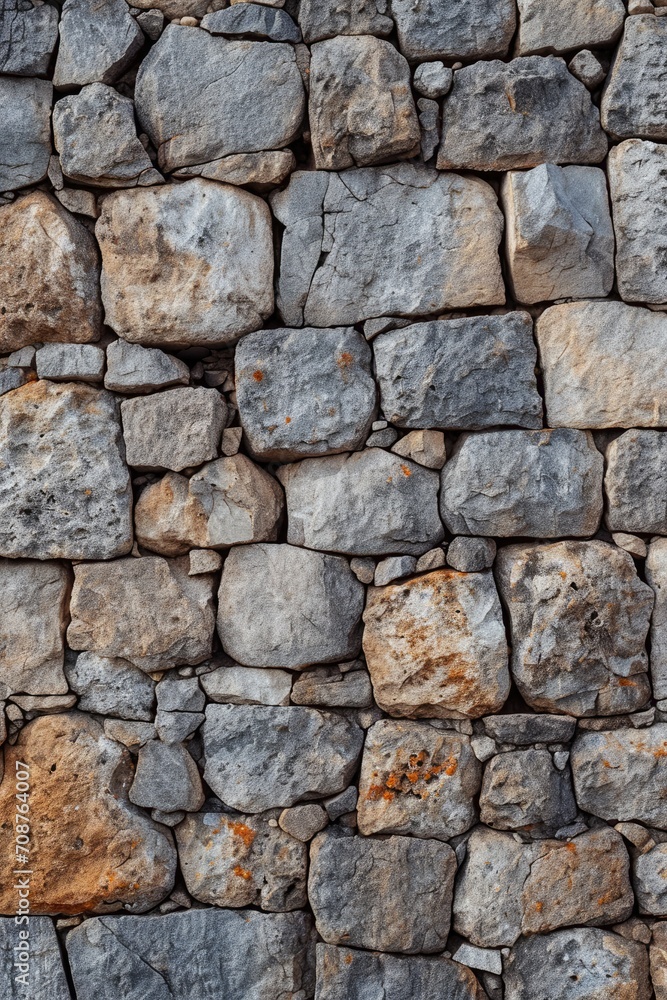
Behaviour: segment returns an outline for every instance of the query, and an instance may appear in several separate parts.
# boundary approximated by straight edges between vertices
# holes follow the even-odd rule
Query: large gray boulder
[[[462,535],[508,537],[515,535],[551,538],[564,535],[585,536],[595,534],[602,511],[603,457],[596,449],[591,433],[558,429],[537,431],[519,430],[494,431],[462,435],[441,474],[442,487],[440,501],[442,517],[450,532]]]
[[[523,56],[535,53],[562,53],[577,49],[584,49],[609,46],[620,35],[626,15],[626,10],[623,0],[559,0],[558,4],[545,0],[518,0],[519,16],[519,31],[517,45],[518,54]]]
[[[654,539],[649,546],[645,566],[646,580],[655,593],[655,603],[652,617],[650,634],[651,644],[650,662],[653,693],[656,700],[667,699],[667,539]]]
[[[5,1000],[24,1000],[28,986],[31,1000],[72,1000],[62,961],[58,939],[53,922],[49,917],[30,916],[28,921],[19,922],[20,918],[8,917],[0,918],[0,989]]]
[[[224,397],[217,389],[200,387],[171,388],[165,392],[123,400],[120,405],[127,462],[131,466],[145,470],[169,469],[178,472],[188,467],[195,467],[217,457],[221,436],[227,417],[227,409]]]
[[[130,65],[143,46],[144,36],[137,22],[131,15],[125,0],[64,0],[59,28],[60,38],[58,52],[54,73],[54,86],[59,89],[70,89],[96,82],[110,84],[116,81]]]
[[[534,428],[542,426],[542,407],[535,376],[537,357],[532,335],[532,318],[525,312],[510,312],[505,315],[472,317],[415,324],[381,334],[373,342],[376,374],[380,389],[382,410],[386,419],[396,426],[410,428],[477,429],[505,424]]]
[[[41,181],[46,177],[51,151],[51,135],[50,122],[53,87],[49,81],[32,78],[21,79],[8,76],[0,76],[0,102],[3,112],[0,122],[0,190],[11,191]]]
[[[0,73],[31,77],[46,75],[58,37],[58,11],[56,7],[46,4],[39,5],[32,2],[26,3],[21,0],[2,0],[0,23]]]
[[[628,430],[610,443],[606,450],[606,468],[604,484],[607,506],[605,518],[608,528],[612,531],[667,534],[667,434],[654,430]]]
[[[298,17],[304,40],[308,45],[326,38],[343,35],[371,35],[381,38],[392,33],[394,23],[386,13],[387,6],[386,0],[340,0],[334,5],[321,3],[321,0],[301,0]]]
[[[577,815],[577,804],[573,795],[569,769],[561,770],[557,768],[549,750],[531,748],[500,753],[490,759],[485,768],[480,798],[480,821],[494,829],[520,831],[535,839],[553,836],[558,829],[571,823]]]
[[[509,0],[474,0],[468,3],[451,5],[434,0],[429,0],[416,4],[411,0],[389,0],[389,8],[396,24],[400,50],[411,60],[449,59],[466,61],[506,55],[515,30],[516,14],[514,3]]]
[[[339,174],[296,171],[285,190],[272,194],[270,201],[275,217],[284,224],[277,304],[286,325],[327,327],[356,323],[372,317],[388,315],[420,316],[444,309],[503,304],[505,297],[497,248],[502,235],[503,221],[493,189],[480,179],[442,173],[416,164],[396,164],[382,168],[375,167],[352,169]]]
[[[651,14],[627,17],[623,36],[614,59],[601,100],[601,118],[603,127],[618,140],[637,137],[662,141],[667,140],[667,91],[665,84],[667,77],[667,21]]]

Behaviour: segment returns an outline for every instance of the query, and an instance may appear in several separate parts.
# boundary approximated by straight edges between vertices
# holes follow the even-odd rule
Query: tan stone
[[[651,946],[649,950],[651,977],[655,993],[655,1000],[667,1000],[667,921],[654,923],[652,930],[653,934]]]
[[[256,191],[268,190],[282,183],[296,167],[296,159],[293,152],[288,149],[232,154],[202,165],[182,168],[174,176],[197,176],[237,186],[247,186]]]

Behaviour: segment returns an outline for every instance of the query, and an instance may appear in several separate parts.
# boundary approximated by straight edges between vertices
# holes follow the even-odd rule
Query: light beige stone
[[[621,32],[626,14],[624,0],[524,0],[518,0],[519,16],[518,55],[523,55],[567,52],[576,49],[611,45]]]
[[[216,457],[227,416],[227,407],[223,396],[216,389],[200,387],[171,388],[165,392],[123,400],[121,410],[128,465],[144,470],[167,469],[178,472],[188,467],[197,466]]]

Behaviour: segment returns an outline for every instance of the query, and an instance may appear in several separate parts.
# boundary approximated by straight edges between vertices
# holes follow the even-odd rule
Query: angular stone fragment
[[[591,51],[584,49],[575,55],[568,64],[569,71],[586,86],[588,90],[595,91],[603,83],[606,77],[606,70],[598,57]]]
[[[312,459],[279,468],[278,475],[285,489],[288,515],[288,540],[291,544],[360,556],[396,553],[420,555],[442,540],[445,534],[437,512],[438,474],[376,447],[364,451],[321,459]]]
[[[101,382],[104,374],[105,354],[102,348],[88,344],[48,344],[38,350],[36,356],[37,377],[58,381],[66,381],[73,380],[94,383]]]
[[[78,383],[57,384],[45,380],[30,383],[0,398],[0,554],[12,557],[27,556],[38,558],[108,559],[127,553],[132,545],[131,505],[132,501],[129,473],[123,457],[117,403],[110,394]]]
[[[82,1000],[112,1000],[121,996],[128,1000],[167,1000],[168,996],[185,998],[196,989],[197,1000],[244,1000],[279,997],[289,1000],[312,996],[314,988],[314,937],[311,917],[304,913],[264,914],[251,910],[241,912],[209,908],[136,919],[128,916],[87,920],[67,936],[67,950],[77,995]]]
[[[296,167],[296,159],[292,150],[282,150],[231,154],[202,165],[182,168],[174,176],[198,176],[238,186],[247,186],[253,191],[264,192],[282,183]]]
[[[427,723],[381,720],[371,727],[367,734],[359,784],[358,823],[360,832],[365,836],[377,833],[410,834],[417,837],[447,840],[464,832],[476,822],[477,814],[475,800],[481,785],[481,766],[472,751],[468,737],[435,729]]]
[[[449,932],[452,891],[456,865],[455,855],[449,845],[437,841],[395,836],[379,839],[343,835],[335,828],[317,835],[311,846],[308,892],[318,931],[327,944],[347,944],[358,947],[411,954],[442,951]]]
[[[582,810],[604,819],[637,821],[662,829],[667,829],[667,801],[664,791],[667,781],[667,724],[656,724],[639,730],[621,729],[613,731],[583,732],[578,735],[572,747],[571,764],[577,803]]]
[[[609,178],[617,248],[616,259],[616,271],[620,296],[627,302],[667,303],[667,275],[665,271],[667,250],[667,146],[637,139],[632,139],[612,148],[608,162]],[[667,60],[664,74],[667,81]],[[663,138],[667,139],[667,128]]]
[[[640,913],[655,916],[667,916],[667,844],[662,843],[657,845],[647,852],[636,857],[633,863],[633,882]]]
[[[662,427],[667,425],[667,375],[663,364],[667,346],[667,315],[613,301],[558,304],[544,311],[537,321],[536,331],[544,379],[547,420],[550,427],[606,428],[621,427]]]
[[[555,766],[551,755],[547,750],[530,749],[500,753],[486,764],[480,798],[480,818],[482,823],[499,830],[520,830],[536,838],[552,836],[559,828],[573,821],[577,813],[577,805],[573,795],[569,771],[560,771]]]
[[[133,102],[102,83],[94,83],[85,87],[76,95],[66,96],[55,105],[53,116],[54,142],[60,157],[60,164],[64,175],[74,181],[106,188],[125,187],[161,183],[162,177],[154,170],[148,154],[137,137],[134,116]]]
[[[167,745],[158,740],[150,740],[139,751],[134,779],[129,792],[130,801],[145,808],[158,808],[165,812],[186,811],[196,811],[202,807],[205,798],[197,766],[185,746],[181,744]]]
[[[438,155],[437,169],[502,170],[532,168],[543,162],[564,163],[597,163],[604,159],[609,144],[599,122],[599,113],[585,87],[569,73],[563,59],[551,56],[528,56],[504,63],[497,60],[477,62],[456,71],[452,89],[444,102],[442,131],[443,139]]]
[[[480,179],[440,173],[421,165],[401,163],[383,168],[362,168],[325,176],[297,170],[285,191],[272,194],[271,203],[275,216],[285,224],[278,289],[278,305],[285,322],[295,326],[308,325],[324,327],[356,323],[376,316],[419,316],[450,308],[503,304],[505,296],[497,250],[504,225],[493,189]]]
[[[53,88],[50,82],[33,78],[23,79],[3,75],[0,79],[0,104],[4,111],[0,123],[0,191],[11,191],[41,181],[46,177],[51,151],[50,119]]]
[[[205,163],[229,154],[281,148],[292,143],[299,133],[305,108],[304,90],[293,47],[289,44],[231,40],[172,24],[168,27],[143,61],[138,74],[135,95],[137,114],[141,125],[156,147],[160,166],[167,171],[191,164]]]
[[[214,345],[229,342],[258,327],[273,310],[273,257],[270,213],[266,204],[258,197],[240,189],[196,178],[182,184],[117,192],[105,198],[96,232],[103,256],[102,292],[106,321],[122,339],[135,343],[180,346],[193,344]]]
[[[176,854],[170,833],[152,821],[127,801],[134,768],[128,751],[104,735],[101,725],[80,712],[39,717],[21,730],[16,745],[5,747],[6,776],[0,788],[0,849],[4,858],[14,853],[14,814],[16,810],[16,760],[28,765],[30,773],[30,795],[31,839],[39,845],[42,865],[34,870],[30,880],[30,914],[62,914],[112,912],[124,908],[140,913],[153,908],[172,890],[176,866]],[[0,913],[16,912],[16,890],[8,879],[0,890]]]
[[[416,430],[410,432],[396,442],[391,449],[393,453],[412,460],[428,468],[441,469],[446,460],[446,448],[444,435],[441,431],[433,430]]]
[[[93,653],[83,652],[77,657],[76,662],[66,667],[66,675],[71,688],[79,694],[78,708],[82,711],[114,716],[124,719],[151,721],[153,716],[155,682],[126,660],[98,656]]]
[[[220,799],[234,809],[254,813],[277,807],[286,808],[300,801],[325,797],[343,791],[355,772],[363,743],[363,731],[354,723],[339,715],[307,708],[208,704],[203,731],[206,764],[204,779]]]
[[[557,4],[544,0],[518,0],[519,16],[518,54],[522,56],[537,53],[562,53],[570,50],[590,47],[607,46],[614,42],[622,30],[626,12],[623,0],[562,0]]]
[[[19,923],[20,918],[0,918],[0,988],[4,1000],[25,1000],[27,983],[29,987],[31,1000],[72,1000],[61,957],[58,939],[52,920],[47,917],[32,917]]]
[[[136,9],[151,13],[156,11],[162,15],[162,22],[167,21],[180,20],[183,16],[199,19],[205,15],[210,4],[207,0],[137,0],[131,5]],[[137,18],[143,29],[145,23],[140,13]],[[157,32],[156,40],[162,34],[162,29]]]
[[[650,14],[643,14],[627,18],[622,40],[617,50],[601,101],[601,118],[603,127],[615,138],[622,139],[637,137],[662,141],[667,140],[667,21]]]
[[[516,15],[514,4],[508,0],[476,0],[463,4],[449,5],[430,0],[416,4],[411,0],[390,0],[390,10],[396,24],[400,50],[411,60],[438,58],[471,60],[506,54],[515,30]]]
[[[301,0],[299,11],[299,21],[306,45],[330,37],[346,35],[371,35],[381,37],[389,35],[393,29],[392,19],[386,15],[386,0],[342,0],[333,5],[329,4],[322,4],[320,0]]]
[[[0,23],[0,73],[31,77],[46,75],[54,48],[58,37],[58,11],[53,5],[25,3],[20,0],[2,0]]]
[[[159,681],[156,691],[159,708],[168,711],[176,711],[197,712],[203,710],[205,703],[205,696],[200,688],[197,677],[181,677],[174,673],[168,673]]]
[[[382,560],[377,564],[374,575],[374,583],[376,587],[384,586],[394,581],[394,580],[413,575],[416,571],[417,560],[415,556],[391,556]]]
[[[650,662],[653,693],[655,700],[667,699],[667,539],[655,539],[649,546],[645,569],[647,583],[651,586],[655,595],[655,603],[652,617],[650,634],[651,646]]]
[[[323,807],[315,802],[283,810],[279,817],[279,827],[303,843],[308,841],[328,824],[329,818],[327,813]]]
[[[279,828],[269,826],[269,816],[253,816],[208,812],[201,812],[187,817],[176,829],[180,865],[187,889],[194,898],[209,905],[229,907],[259,906],[262,910],[276,912],[296,909],[307,905],[306,886],[307,848]]]
[[[475,429],[505,424],[536,428],[542,426],[542,406],[535,378],[537,355],[532,336],[532,319],[526,312],[511,312],[501,316],[470,317],[416,324],[381,334],[373,342],[376,371],[380,389],[382,410],[387,420],[396,426],[412,428]]]
[[[255,3],[242,3],[226,9],[213,11],[205,15],[199,26],[213,35],[240,36],[251,39],[257,39],[278,42],[298,43],[301,39],[301,32],[288,13]]]
[[[286,671],[275,669],[266,669],[237,666],[224,666],[201,676],[201,685],[211,701],[222,703],[240,704],[288,705],[292,683],[292,675]]]
[[[371,351],[363,337],[352,328],[324,330],[305,328],[295,330],[283,329],[258,331],[244,338],[237,347],[235,357],[235,382],[240,419],[250,452],[260,460],[284,462],[308,456],[330,454],[358,448],[367,437],[376,408],[376,390],[371,370]]]
[[[185,664],[198,664],[210,656],[214,625],[212,601],[213,578],[209,576],[188,577],[187,560],[166,560],[156,556],[118,560],[108,563],[84,563],[75,566],[75,580],[70,607],[72,620],[68,630],[68,642],[72,649],[92,651],[102,656],[126,659],[148,672]]]
[[[447,563],[460,572],[468,573],[473,572],[480,572],[492,566],[496,556],[496,545],[493,539],[458,536],[453,539],[447,549]]]
[[[649,950],[650,958],[650,972],[656,1000],[664,1000],[667,996],[667,922],[654,922],[652,929],[652,944]]]
[[[445,95],[451,88],[453,80],[453,71],[440,61],[421,63],[413,73],[413,84],[416,90],[425,97],[431,99],[436,99]]]
[[[366,670],[357,669],[342,673],[338,666],[314,668],[303,673],[295,680],[291,693],[292,704],[325,707],[363,708],[372,706],[372,688],[369,675]]]
[[[217,456],[222,430],[226,422],[227,410],[224,398],[216,389],[199,387],[195,388],[174,388],[162,393],[122,401],[121,409],[128,465],[144,470],[169,469],[177,472],[187,467],[197,466]]]
[[[607,501],[606,524],[611,531],[652,533],[667,533],[667,435],[659,431],[649,430],[628,430],[612,441],[606,449],[606,467],[604,487]]]
[[[517,300],[531,304],[549,299],[606,296],[611,290],[614,279],[614,235],[609,210],[605,171],[595,167],[574,166],[562,167],[547,162],[528,171],[506,173],[502,188],[507,228],[507,255],[510,277]]]
[[[144,36],[124,0],[64,0],[59,29],[60,37],[58,52],[54,73],[54,86],[59,89],[68,89],[96,82],[111,84],[122,75],[142,48]]]
[[[584,536],[593,534],[597,529],[602,511],[603,457],[596,449],[591,433],[567,430],[508,430],[462,435],[441,474],[442,489],[440,499],[441,514],[448,529],[455,534],[503,537],[523,535],[547,538],[565,535]]]
[[[392,716],[420,718],[475,718],[500,709],[509,695],[510,681],[507,666],[507,644],[499,599],[491,574],[461,574],[451,570],[438,570],[388,587],[370,589],[364,618],[365,626],[363,645],[378,705]]]
[[[182,361],[155,348],[145,348],[120,339],[110,343],[106,350],[107,368],[104,380],[105,388],[125,394],[145,394],[174,385],[189,384],[190,374],[188,366]]]
[[[485,733],[502,743],[511,743],[519,745],[528,745],[534,743],[566,743],[572,739],[576,726],[576,719],[544,714],[529,714],[507,714],[486,717],[483,721]]]
[[[218,630],[225,652],[245,666],[301,668],[317,662],[338,662],[352,659],[359,653],[364,587],[354,576],[345,559],[291,546],[260,543],[231,549],[224,565],[219,595]]]

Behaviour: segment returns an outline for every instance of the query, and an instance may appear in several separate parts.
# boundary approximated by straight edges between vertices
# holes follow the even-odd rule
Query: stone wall
[[[0,996],[11,1000],[667,1000],[667,15],[663,0],[398,0],[134,0],[2,0],[0,13],[0,718],[5,773],[0,792]]]

